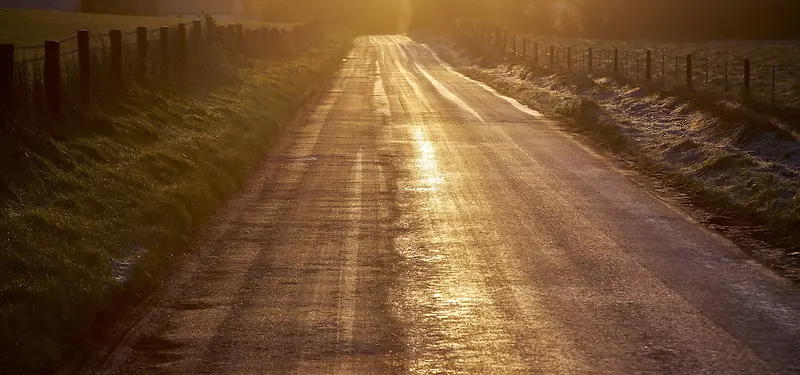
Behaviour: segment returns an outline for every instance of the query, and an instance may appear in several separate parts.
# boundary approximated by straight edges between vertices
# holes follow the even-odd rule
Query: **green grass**
[[[135,88],[120,99],[123,104],[100,110],[78,124],[65,123],[55,136],[34,140],[15,155],[24,173],[4,176],[5,194],[0,206],[0,363],[1,373],[39,373],[59,364],[72,349],[85,350],[81,339],[89,333],[98,314],[117,307],[121,297],[144,295],[156,286],[174,258],[185,252],[187,240],[243,182],[281,130],[311,95],[323,88],[346,52],[346,38],[327,39],[303,54],[257,62],[235,73],[236,81],[194,93]],[[118,262],[124,262],[137,259],[127,282],[119,282]],[[131,18],[110,16],[107,22],[122,22]],[[69,21],[62,30],[74,29],[80,21]],[[43,33],[23,38],[42,38]]]
[[[40,45],[46,40],[59,40],[74,37],[78,29],[89,29],[101,33],[108,33],[109,30],[117,28],[126,31],[133,31],[139,26],[146,26],[150,28],[155,28],[165,25],[171,25],[181,22],[189,22],[193,20],[183,20],[172,17],[147,17],[78,13],[68,13],[48,11],[12,9],[0,9],[0,43],[11,43],[19,45]],[[257,27],[266,26],[280,28],[290,27],[292,23],[271,23],[245,22],[248,27]]]

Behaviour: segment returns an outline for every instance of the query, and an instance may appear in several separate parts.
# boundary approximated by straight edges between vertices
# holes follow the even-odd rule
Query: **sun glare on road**
[[[418,153],[417,163],[420,179],[420,186],[417,190],[426,190],[433,191],[438,190],[438,186],[445,181],[439,170],[438,165],[435,147],[429,138],[426,132],[422,126],[417,125],[412,134],[415,142]]]

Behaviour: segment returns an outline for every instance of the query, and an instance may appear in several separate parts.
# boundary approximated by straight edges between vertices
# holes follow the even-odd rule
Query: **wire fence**
[[[131,31],[112,30],[106,33],[79,29],[74,37],[48,41],[40,45],[17,46],[9,44],[0,44],[0,121],[7,125],[22,119],[38,117],[44,114],[50,118],[62,116],[65,109],[81,110],[99,103],[134,84],[169,84],[184,87],[188,82],[212,79],[223,69],[236,66],[236,62],[282,55],[304,48],[322,35],[320,22],[316,20],[298,25],[288,31],[269,28],[246,28],[242,25],[217,25],[212,16],[189,24],[181,23],[151,30],[143,26]]]
[[[536,67],[560,71],[623,78],[639,84],[655,85],[667,89],[688,90],[734,100],[762,103],[777,108],[800,109],[800,60],[795,56],[787,61],[785,55],[790,55],[791,51],[780,54],[753,48],[758,53],[753,57],[738,53],[732,53],[731,48],[721,45],[698,44],[683,46],[678,45],[596,41],[585,39],[563,39],[514,34],[501,29],[478,23],[456,21],[459,36],[464,42],[483,49],[488,49],[525,60]]]

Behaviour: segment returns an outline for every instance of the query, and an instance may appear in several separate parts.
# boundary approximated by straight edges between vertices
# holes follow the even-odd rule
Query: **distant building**
[[[0,0],[0,8],[13,8],[28,9],[49,10],[67,12],[73,12],[79,9],[80,0]]]

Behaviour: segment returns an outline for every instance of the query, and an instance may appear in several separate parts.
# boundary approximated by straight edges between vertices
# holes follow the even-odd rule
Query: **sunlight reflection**
[[[502,313],[496,307],[483,273],[481,243],[475,221],[482,213],[471,205],[461,163],[467,161],[447,140],[451,124],[437,114],[442,110],[438,101],[430,100],[442,95],[442,91],[431,91],[425,78],[409,71],[405,59],[418,57],[418,49],[401,47],[411,42],[406,38],[394,40],[383,48],[386,61],[382,66],[387,78],[383,81],[387,88],[400,95],[395,98],[408,116],[408,122],[395,123],[402,134],[402,154],[408,157],[402,165],[404,178],[399,182],[405,192],[398,201],[402,206],[397,225],[405,231],[396,237],[394,247],[402,256],[404,266],[398,278],[398,294],[391,301],[404,324],[408,372],[415,374],[493,373],[498,368],[507,373],[525,373],[525,365],[515,350],[513,338],[504,328]]]
[[[425,130],[422,126],[417,125],[413,131],[412,134],[416,144],[419,155],[417,159],[420,186],[416,190],[422,190],[433,191],[438,190],[438,187],[444,180],[439,171],[435,148],[433,143],[429,138]]]
[[[451,150],[432,136],[438,123],[428,124],[420,117],[406,126],[413,150],[413,156],[408,166],[413,176],[409,181],[418,210],[404,219],[412,227],[419,230],[396,238],[396,245],[411,265],[405,281],[405,293],[399,305],[403,310],[401,315],[409,317],[408,334],[410,356],[409,372],[414,374],[487,373],[488,369],[499,366],[511,373],[522,373],[524,365],[516,355],[511,338],[504,330],[484,282],[468,232],[472,223],[464,221],[454,196],[459,194],[459,176],[452,173],[446,182],[442,162],[449,159]]]

